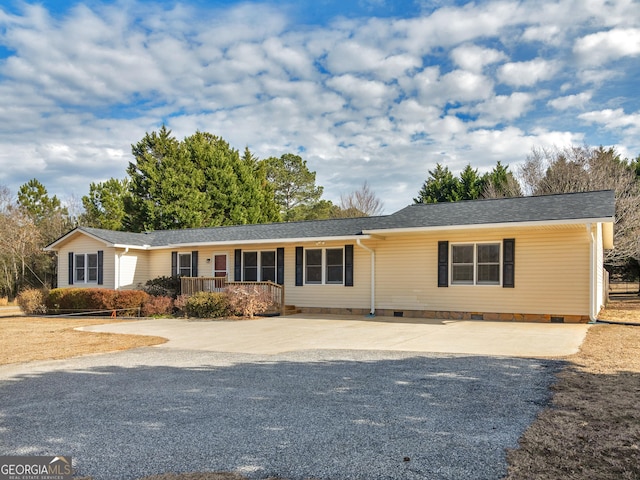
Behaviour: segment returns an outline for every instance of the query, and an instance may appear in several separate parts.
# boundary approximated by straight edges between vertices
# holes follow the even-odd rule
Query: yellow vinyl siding
[[[108,288],[114,288],[115,253],[115,249],[111,247],[107,247],[104,243],[85,235],[76,235],[58,249],[58,287],[62,288],[69,287]],[[103,251],[103,284],[99,285],[96,283],[74,283],[74,285],[69,285],[68,281],[69,277],[68,272],[69,265],[68,256],[69,252],[76,254],[90,254],[97,253],[99,249]]]
[[[377,242],[377,308],[477,312],[587,315],[589,303],[589,238],[585,226],[564,227],[475,230],[467,230],[396,236],[389,236],[383,241]],[[477,242],[501,242],[505,238],[515,238],[515,288],[486,285],[450,285],[446,288],[437,288],[437,241],[447,240],[449,244]]]
[[[375,294],[375,309],[400,310],[555,315],[590,315],[590,235],[585,225],[558,225],[554,226],[483,229],[460,229],[413,233],[395,233],[362,240],[362,244],[374,250],[376,255]],[[328,241],[322,242],[276,243],[239,246],[242,251],[274,251],[284,246],[285,258],[285,303],[302,308],[370,309],[371,303],[371,254],[353,241]],[[171,252],[188,253],[198,250],[198,276],[213,277],[214,254],[226,254],[229,280],[234,281],[235,246],[167,248],[157,250],[113,249],[83,233],[70,238],[59,249],[59,286],[68,287],[68,252],[76,254],[103,252],[103,288],[140,288],[149,279],[171,275]],[[515,289],[492,285],[450,285],[445,288],[438,288],[438,241],[449,241],[449,247],[458,243],[502,242],[506,238],[515,238]],[[347,243],[354,246],[354,286],[324,284],[295,286],[295,253],[297,246],[314,249],[343,248]],[[594,225],[595,249],[595,306],[599,306],[602,280],[602,228]],[[76,286],[98,287],[98,284],[77,284]],[[449,278],[452,263],[449,259]]]
[[[340,243],[328,242],[324,245],[304,244],[299,245],[309,249],[324,248],[341,248],[350,243],[354,246],[354,286],[348,287],[343,285],[321,284],[305,284],[301,286],[295,286],[295,246],[285,246],[285,291],[286,303],[298,307],[370,309],[370,253],[349,241]]]

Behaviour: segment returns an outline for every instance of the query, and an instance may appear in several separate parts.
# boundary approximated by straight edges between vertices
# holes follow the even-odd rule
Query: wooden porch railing
[[[284,286],[270,281],[262,282],[229,282],[226,277],[181,277],[181,293],[189,295],[202,291],[209,292],[222,292],[227,286],[236,285],[241,285],[257,287],[266,292],[279,313],[284,314],[285,304],[285,291]]]
[[[209,292],[221,292],[227,285],[227,277],[181,277],[181,294],[192,295],[200,291]]]

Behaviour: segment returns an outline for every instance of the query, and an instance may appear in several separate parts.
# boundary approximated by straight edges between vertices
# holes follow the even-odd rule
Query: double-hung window
[[[344,248],[328,248],[324,249],[305,249],[305,284],[338,284],[342,285],[344,281]]]
[[[244,281],[276,281],[276,251],[248,251],[242,252],[243,256],[242,268]]]
[[[192,260],[191,253],[178,253],[178,275],[186,277],[192,277]]]
[[[98,283],[98,255],[92,253],[90,254],[76,254],[74,260],[75,265],[74,268],[74,283]]]
[[[466,244],[452,245],[451,250],[451,283],[455,285],[500,285],[501,257],[501,243],[477,243],[475,244]]]

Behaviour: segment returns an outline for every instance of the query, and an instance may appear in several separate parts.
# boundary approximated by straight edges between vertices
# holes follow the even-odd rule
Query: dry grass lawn
[[[640,479],[640,327],[617,325],[597,325],[590,328],[579,353],[565,359],[569,364],[558,376],[551,406],[543,411],[521,438],[519,448],[508,452],[509,473],[505,480],[581,480],[585,479],[612,480]],[[49,319],[20,317],[0,318],[0,364],[64,358],[86,354],[100,353],[163,343],[163,338],[107,334],[73,331],[75,327],[108,322],[108,319]],[[622,302],[612,302],[599,318],[624,322],[640,322],[640,298],[636,297]],[[225,472],[192,473],[155,475],[139,480],[247,480],[242,475]]]
[[[75,318],[41,318],[13,316],[9,317],[0,317],[0,365],[41,360],[60,359],[89,354],[104,353],[165,343],[166,339],[159,337],[131,335],[123,335],[75,331],[76,327],[117,322],[121,320]]]
[[[509,472],[507,480],[597,479],[602,480],[640,479],[640,326],[596,325],[590,329],[579,353],[567,358],[571,363],[558,376],[558,382],[553,386],[554,394],[551,406],[543,411],[521,438],[519,449],[508,452]],[[615,321],[640,323],[640,298],[630,301],[610,304],[600,318]]]

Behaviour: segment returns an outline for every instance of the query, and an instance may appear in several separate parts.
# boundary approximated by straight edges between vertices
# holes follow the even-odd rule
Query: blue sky
[[[534,0],[481,2],[349,0],[258,2],[186,0],[153,2],[129,0],[77,2],[45,1],[39,3],[16,1],[0,8],[0,184],[16,192],[19,186],[35,176],[63,200],[87,194],[89,183],[124,177],[133,144],[165,123],[179,139],[200,130],[220,135],[241,152],[247,146],[260,158],[298,152],[317,173],[317,183],[325,187],[325,198],[335,201],[367,181],[390,213],[410,203],[438,161],[457,173],[469,164],[483,173],[500,161],[516,172],[533,148],[564,148],[572,145],[615,146],[624,157],[635,158],[640,154],[640,99],[637,84],[640,72],[640,2],[632,0]]]

